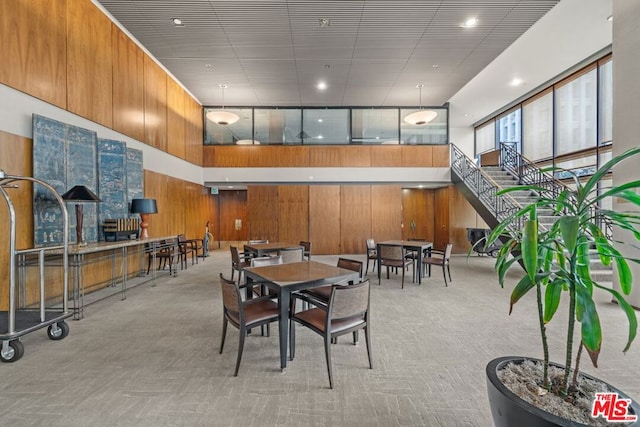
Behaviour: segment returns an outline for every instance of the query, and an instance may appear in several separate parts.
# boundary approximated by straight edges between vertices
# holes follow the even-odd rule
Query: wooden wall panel
[[[167,151],[167,75],[151,58],[145,55],[144,60],[144,97],[145,119],[145,135],[144,142],[163,151]]]
[[[369,146],[321,146],[319,147],[308,147],[310,160],[308,164],[312,167],[329,167],[333,166],[348,167],[367,167],[371,166],[371,154],[372,148]]]
[[[371,213],[372,200],[371,195],[371,186],[367,185],[342,185],[340,189],[340,222],[341,253],[346,254],[354,254],[363,253],[364,242],[371,237],[371,232],[372,228],[371,221],[372,214]]]
[[[271,241],[278,241],[278,235],[279,210],[278,199],[278,186],[248,186],[247,191],[247,202],[248,210],[247,231],[248,229],[247,239],[267,239]]]
[[[449,239],[453,246],[454,253],[467,253],[471,246],[467,238],[467,228],[473,227],[477,227],[476,212],[460,191],[452,184],[449,191],[450,198],[449,233]]]
[[[340,216],[341,212],[340,197],[340,185],[311,185],[309,188],[309,240],[312,244],[312,254],[341,254],[340,241]]]
[[[450,167],[450,145],[444,145],[442,146],[433,146],[432,151],[433,149],[433,167]]]
[[[302,240],[307,241],[309,237],[309,186],[305,185],[285,185],[278,187],[279,207],[279,226],[278,241],[297,243]]]
[[[67,12],[67,109],[72,112],[108,127],[112,127],[113,121],[113,81],[112,38],[111,34],[112,22],[89,0],[78,0],[70,3]]]
[[[418,146],[404,145],[401,146],[402,166],[407,167],[432,167],[433,163],[432,146]]]
[[[451,188],[449,187],[435,189],[434,198],[435,211],[434,220],[434,249],[443,249],[450,239],[449,232],[450,199]]]
[[[272,167],[276,166],[283,167],[305,167],[309,165],[309,147],[299,146],[250,146],[251,151],[247,151],[250,155],[248,161],[248,166],[253,167]]]
[[[402,166],[402,159],[401,146],[381,146],[371,150],[371,167],[397,167]]]
[[[0,67],[0,82],[62,108],[67,107],[67,86],[66,82],[67,44],[66,39],[67,17],[67,0],[24,0],[20,1],[2,0],[0,4],[0,51],[3,57]]]
[[[112,24],[113,66],[113,129],[140,141],[144,141],[144,52],[123,32],[114,24]]]
[[[0,131],[0,167],[6,174],[20,176],[32,176],[32,143],[30,139],[25,138]],[[16,212],[16,243],[17,249],[33,248],[33,220],[32,185],[25,181],[19,183],[19,189],[7,189]],[[4,244],[0,245],[0,310],[8,311],[9,279],[9,270],[8,270],[10,254],[8,242],[10,228],[8,207],[3,197],[0,197],[0,232],[3,237]]]
[[[185,121],[185,103],[186,93],[182,87],[171,78],[167,76],[167,151],[171,154],[183,159],[186,157],[185,130],[186,130]]]
[[[433,241],[434,237],[434,219],[435,215],[434,206],[434,196],[435,190],[427,189],[402,189],[403,218],[403,239],[420,238],[425,238],[429,241]],[[412,220],[415,224],[415,229],[412,230],[411,225]]]
[[[218,199],[220,214],[217,228],[218,230],[211,231],[214,235],[214,240],[231,241],[247,241],[248,225],[247,190],[225,190],[219,192]],[[240,219],[243,227],[237,231],[235,227],[235,219]]]
[[[185,146],[185,154],[186,160],[199,166],[203,166],[203,115],[201,105],[195,100],[188,95],[186,95],[185,108]]]
[[[369,237],[377,241],[396,239],[400,239],[402,236],[401,222],[402,218],[402,190],[400,185],[371,185],[371,232]],[[365,241],[362,239],[360,252],[364,253]]]

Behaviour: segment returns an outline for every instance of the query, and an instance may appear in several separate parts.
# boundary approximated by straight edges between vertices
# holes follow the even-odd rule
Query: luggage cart
[[[467,228],[467,232],[468,240],[471,243],[473,251],[477,253],[480,257],[481,256],[486,254],[496,258],[502,243],[498,240],[488,247],[484,244],[491,230],[490,229],[478,228]]]
[[[69,334],[69,328],[64,319],[72,316],[74,312],[69,310],[68,297],[69,288],[68,265],[68,214],[64,201],[54,188],[45,182],[35,178],[9,175],[0,169],[0,193],[7,204],[10,221],[9,246],[9,286],[8,311],[0,311],[0,362],[15,362],[24,355],[24,347],[19,338],[38,329],[47,327],[47,336],[53,340],[62,340]],[[20,250],[16,250],[16,213],[7,189],[17,189],[20,181],[27,181],[40,185],[50,192],[62,211],[62,228],[63,244],[59,245]],[[46,307],[45,282],[45,258],[48,254],[50,259],[60,260],[62,264],[63,288],[62,303],[52,307]],[[25,293],[26,277],[26,265],[38,267],[39,297],[38,308],[27,306]]]

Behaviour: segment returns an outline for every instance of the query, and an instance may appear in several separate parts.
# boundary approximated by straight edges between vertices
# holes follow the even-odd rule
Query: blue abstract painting
[[[98,188],[101,200],[98,208],[99,212],[98,218],[100,239],[103,240],[104,235],[102,229],[105,219],[110,219],[123,218],[127,217],[127,193],[126,170],[126,145],[124,142],[98,138]]]

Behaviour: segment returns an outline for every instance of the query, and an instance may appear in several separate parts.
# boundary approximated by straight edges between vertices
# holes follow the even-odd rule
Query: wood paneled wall
[[[340,185],[315,185],[309,187],[309,241],[312,242],[312,253],[321,254],[339,254],[341,239],[339,231],[341,221],[340,217],[341,209],[340,202]]]
[[[309,186],[303,185],[278,186],[278,225],[279,229],[278,236],[279,240],[289,242],[297,242],[308,239],[309,233]]]
[[[414,146],[399,145],[395,146],[265,146],[204,146],[203,163],[205,167],[450,167],[449,145],[435,146],[426,145]]]
[[[371,213],[374,205],[387,202],[384,200],[372,200],[372,195],[371,186],[367,185],[343,185],[340,189],[340,237],[341,241],[340,252],[346,254],[359,253],[363,251],[363,242],[371,236]]]
[[[2,0],[0,4],[0,51],[4,56],[0,66],[0,82],[179,157],[202,167],[202,109],[199,103],[192,97],[89,0]]]
[[[247,191],[243,190],[227,190],[220,191],[217,197],[219,214],[216,221],[211,224],[210,231],[214,235],[214,240],[229,241],[235,242],[240,241],[247,240],[248,230],[247,203]],[[242,228],[237,230],[235,226],[235,222],[238,218],[241,222]]]
[[[247,220],[247,240],[254,239],[267,239],[271,241],[278,241],[278,231],[279,211],[278,186],[249,186],[247,190],[248,215]]]

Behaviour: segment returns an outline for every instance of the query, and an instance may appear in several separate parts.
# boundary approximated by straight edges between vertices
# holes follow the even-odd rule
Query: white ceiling
[[[224,106],[407,106],[420,104],[417,84],[423,84],[422,105],[438,106],[444,103],[556,4],[558,0],[192,0],[93,0],[106,10],[153,55],[204,105],[223,105],[221,83],[229,86],[224,92]],[[461,28],[460,24],[473,16],[480,22],[476,28]],[[170,21],[175,17],[183,19],[184,27],[175,27]],[[329,86],[324,92],[315,87],[321,79]],[[321,18],[330,19],[330,26],[322,28],[318,23]]]

